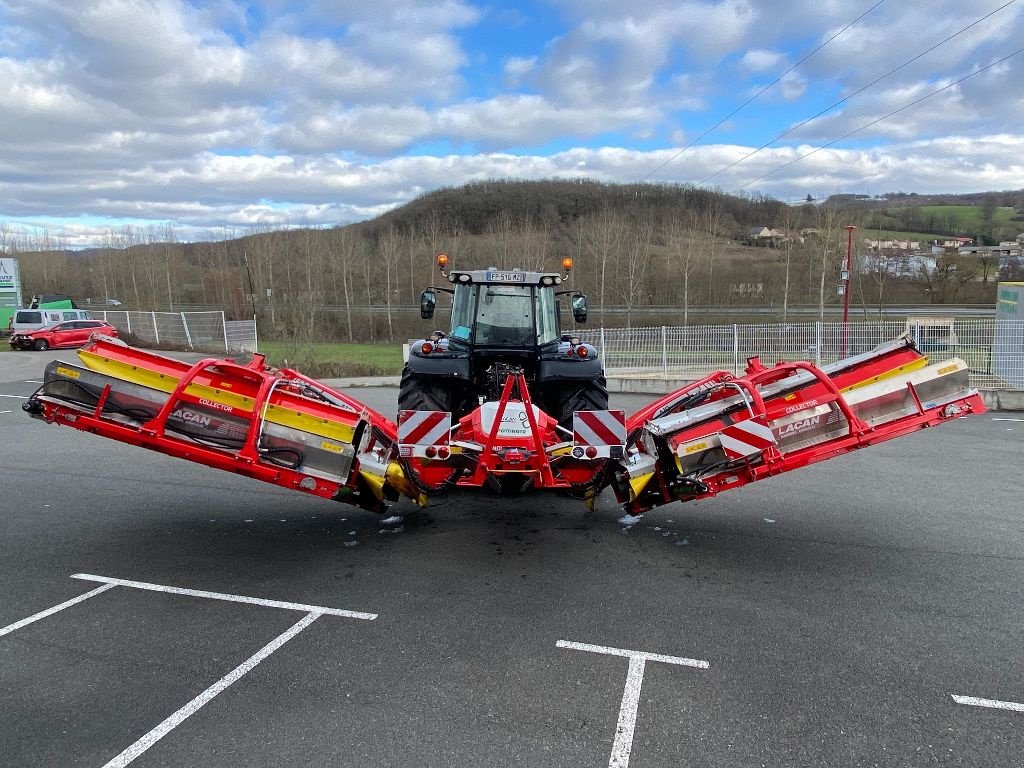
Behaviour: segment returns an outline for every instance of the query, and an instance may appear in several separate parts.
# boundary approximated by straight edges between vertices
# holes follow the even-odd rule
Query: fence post
[[[221,313],[222,325],[224,340],[225,351],[229,352],[226,324],[226,320],[224,311],[222,309]]]
[[[608,361],[606,351],[605,334],[605,330],[602,324],[600,331],[600,351],[601,357],[605,362],[605,366],[607,369]]]
[[[733,324],[734,337],[733,341],[734,365],[734,375],[739,375],[739,351],[738,328],[738,324]]]
[[[194,349],[185,314],[185,312],[180,312],[180,315],[187,341],[190,349]]]
[[[158,344],[160,343],[158,330],[157,323],[155,315],[155,311],[151,311],[152,324],[154,329],[155,343]]]
[[[256,353],[258,352],[258,339],[257,322],[257,318],[254,314],[253,321],[253,352]]]
[[[822,363],[822,357],[821,353],[822,345],[822,321],[816,321],[816,333],[815,356],[815,363],[816,367],[820,368]]]
[[[661,326],[662,348],[662,364],[663,376],[666,380],[668,377],[667,344],[666,325]]]
[[[126,311],[125,314],[126,319],[127,331],[130,335],[132,333],[131,328],[131,323],[130,319],[131,315],[131,312]]]

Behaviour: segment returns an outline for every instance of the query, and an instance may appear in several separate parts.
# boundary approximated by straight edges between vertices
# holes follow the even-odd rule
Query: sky
[[[116,231],[173,232],[178,240],[218,239],[262,228],[341,225],[376,216],[431,190],[483,179],[588,178],[606,182],[690,184],[793,201],[839,193],[951,193],[1024,188],[1024,53],[1000,60],[1024,47],[1024,0],[721,0],[554,0],[496,1],[236,0],[0,0],[0,237],[45,233],[74,248],[104,243]]]

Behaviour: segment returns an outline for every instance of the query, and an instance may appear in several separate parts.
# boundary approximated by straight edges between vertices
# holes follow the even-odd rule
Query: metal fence
[[[802,324],[710,325],[701,326],[600,329],[591,340],[600,348],[608,372],[620,377],[652,377],[697,379],[716,369],[742,373],[748,357],[759,356],[764,364],[773,364],[780,360],[808,360],[820,366],[845,357],[869,351],[880,344],[908,333],[934,363],[953,357],[964,358],[970,369],[972,386],[988,389],[1024,389],[1024,320],[967,319],[864,323],[819,322]]]
[[[255,321],[227,321],[223,311],[183,312],[104,311],[92,310],[89,314],[98,319],[102,319],[112,324],[121,332],[131,334],[137,341],[163,346],[175,346],[190,349],[233,352],[255,352],[257,347],[257,339]]]

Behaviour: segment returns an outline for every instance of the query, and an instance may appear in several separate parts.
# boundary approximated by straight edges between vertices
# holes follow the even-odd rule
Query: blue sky
[[[957,35],[1008,0],[979,3],[878,0],[687,0],[548,0],[476,3],[469,0],[346,2],[131,0],[0,0],[0,244],[40,230],[74,247],[103,242],[111,229],[130,225],[141,231],[172,226],[180,240],[204,239],[255,226],[336,225],[372,217],[431,189],[479,179],[583,176],[614,182],[696,183],[720,171],[709,185],[793,199],[837,193],[958,192],[1024,188],[1024,54],[990,66],[1024,44],[1024,2],[1015,2]],[[725,166],[952,35],[953,39],[731,169]],[[752,184],[760,176],[974,71],[978,74],[916,106]],[[870,12],[692,148],[672,156],[870,8]]]

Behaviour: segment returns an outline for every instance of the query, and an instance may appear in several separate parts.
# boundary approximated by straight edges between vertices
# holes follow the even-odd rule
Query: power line
[[[702,185],[721,174],[760,152],[796,130],[856,96],[881,81],[909,65],[1002,10],[1016,2],[1016,0],[1010,0],[1008,2],[922,52],[843,98],[835,102],[814,115],[794,125],[768,142],[698,182],[697,186]]]
[[[748,186],[772,175],[816,153],[850,137],[859,132],[912,107],[975,76],[1024,52],[1024,47],[1010,54],[925,95],[844,135],[782,165],[769,172],[733,189],[732,193],[738,192]]]
[[[845,26],[822,43],[780,75],[776,79],[749,98],[730,113],[705,131],[641,179],[639,183],[645,182],[714,130],[719,127],[768,90],[777,84],[786,76],[875,9],[886,0],[879,0],[873,6]]]

